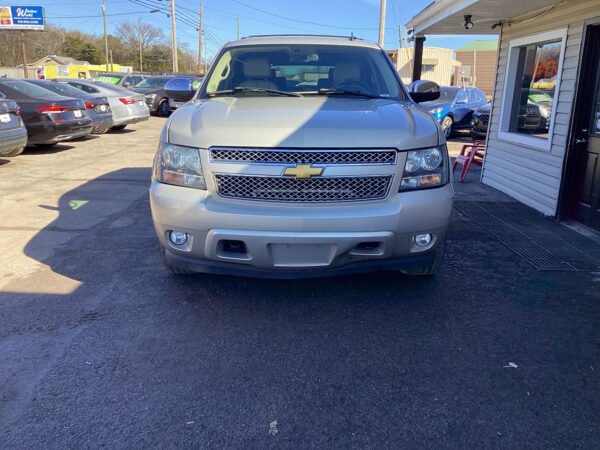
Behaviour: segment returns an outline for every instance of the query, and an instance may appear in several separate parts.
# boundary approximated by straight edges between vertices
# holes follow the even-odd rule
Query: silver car
[[[414,102],[437,99],[438,92],[408,93],[388,57],[380,47],[351,37],[253,37],[226,44],[220,51],[200,90],[196,94],[188,80],[174,79],[165,87],[168,95],[191,100],[176,111],[165,124],[154,162],[150,201],[163,264],[176,275],[196,272],[282,278],[326,276],[380,270],[396,270],[410,274],[432,274],[443,253],[454,195],[444,134],[434,118]]]
[[[56,81],[68,83],[68,84],[91,94],[100,95],[107,98],[111,109],[113,121],[113,130],[119,130],[124,129],[127,125],[147,120],[149,119],[150,113],[145,101],[144,95],[116,86],[108,85],[97,81],[77,79],[55,79]]]

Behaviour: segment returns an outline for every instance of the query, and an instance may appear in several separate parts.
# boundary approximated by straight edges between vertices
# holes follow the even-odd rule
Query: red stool
[[[475,141],[471,144],[464,144],[460,153],[456,158],[453,167],[453,174],[458,164],[462,164],[462,169],[460,177],[460,182],[463,182],[472,163],[482,167],[485,154],[485,141]]]

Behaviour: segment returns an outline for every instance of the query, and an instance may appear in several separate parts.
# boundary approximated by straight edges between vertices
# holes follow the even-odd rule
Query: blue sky
[[[332,34],[349,35],[352,31],[356,36],[377,42],[380,0],[325,0],[281,1],[267,0],[204,0],[204,25],[207,36],[205,51],[212,56],[223,43],[236,38],[236,16],[240,17],[240,35],[289,33]],[[101,0],[43,0],[23,2],[0,0],[3,5],[43,6],[49,23],[94,34],[101,35],[103,31],[101,11]],[[147,13],[154,8],[170,9],[170,0],[106,0],[108,33],[113,33],[118,25],[124,21],[141,19],[163,29],[166,36],[170,38],[171,19],[163,13]],[[431,0],[387,0],[385,48],[398,48],[398,25],[403,25],[413,16],[429,4]],[[197,50],[198,33],[188,22],[197,23],[200,0],[176,0],[178,20],[177,31],[178,42],[187,42],[192,50]],[[494,36],[428,36],[426,45],[455,49],[475,39],[486,39]]]

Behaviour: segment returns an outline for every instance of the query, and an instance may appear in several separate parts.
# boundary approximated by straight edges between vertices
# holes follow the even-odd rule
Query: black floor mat
[[[460,201],[454,203],[456,209],[464,215],[469,217],[493,235],[501,242],[538,270],[545,271],[595,271],[600,270],[600,244],[589,238],[574,231],[520,203]]]

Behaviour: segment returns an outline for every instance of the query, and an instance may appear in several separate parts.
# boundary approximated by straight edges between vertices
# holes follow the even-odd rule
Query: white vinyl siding
[[[482,176],[483,182],[504,192],[547,215],[556,215],[562,176],[563,165],[572,113],[572,105],[574,100],[584,20],[600,16],[600,3],[596,0],[574,0],[558,5],[554,8],[538,16],[528,14],[524,20],[514,19],[510,25],[504,24],[497,63],[494,99],[490,120],[486,159]],[[511,40],[560,29],[567,28],[567,35],[561,72],[561,81],[553,107],[556,112],[549,149],[544,150],[532,147],[516,142],[508,142],[498,138],[499,125],[506,75],[509,46]]]

